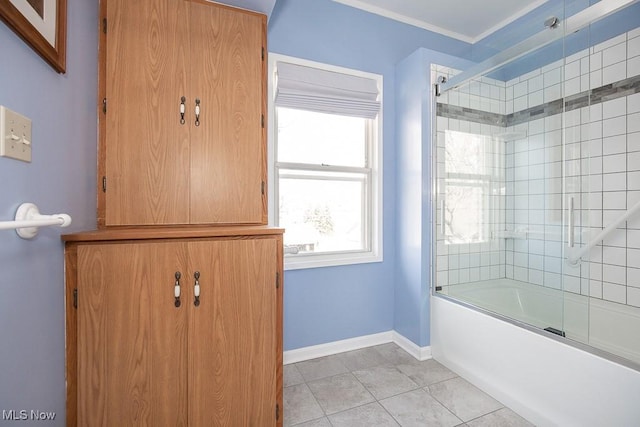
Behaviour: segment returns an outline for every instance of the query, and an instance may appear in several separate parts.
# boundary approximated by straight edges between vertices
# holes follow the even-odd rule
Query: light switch
[[[27,162],[31,162],[31,149],[32,137],[31,120],[3,106],[0,106],[0,156],[7,157]]]

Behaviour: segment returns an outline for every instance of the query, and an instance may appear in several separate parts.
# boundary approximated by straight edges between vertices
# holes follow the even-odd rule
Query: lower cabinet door
[[[77,324],[78,346],[78,426],[186,426],[188,421],[187,410],[187,312],[189,306],[183,297],[179,308],[175,303],[175,273],[180,271],[182,283],[186,274],[187,247],[185,243],[153,243],[82,245],[78,246],[78,320]]]
[[[127,243],[78,245],[77,252],[77,391],[78,426],[85,426],[273,426],[282,424],[281,408],[277,409],[281,354],[278,330],[282,326],[278,321],[280,291],[276,287],[280,240],[269,238],[239,238],[224,240],[196,240],[176,242],[146,241]]]
[[[194,426],[251,426],[262,427],[276,425],[277,384],[276,379],[277,351],[277,291],[276,287],[277,257],[277,241],[273,239],[239,239],[235,240],[208,242],[193,242],[189,244],[190,265],[196,271],[200,271],[200,301],[198,306],[192,305],[189,322],[189,425]]]

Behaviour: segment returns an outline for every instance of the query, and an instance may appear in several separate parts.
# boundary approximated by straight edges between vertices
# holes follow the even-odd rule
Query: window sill
[[[372,252],[364,252],[350,253],[342,252],[344,253],[326,254],[317,254],[286,256],[284,258],[284,270],[294,270],[316,268],[338,266],[358,264],[380,262],[384,261],[382,255]]]

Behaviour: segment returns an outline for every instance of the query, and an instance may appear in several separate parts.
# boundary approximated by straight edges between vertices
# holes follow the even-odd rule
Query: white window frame
[[[285,254],[284,261],[285,270],[291,270],[346,265],[377,262],[383,261],[383,243],[382,235],[383,213],[382,134],[383,129],[382,98],[383,79],[381,75],[330,65],[274,53],[268,53],[268,164],[269,224],[277,227],[278,187],[278,176],[276,164],[277,136],[277,126],[276,109],[274,104],[275,94],[275,74],[276,62],[281,61],[336,72],[375,79],[380,89],[380,111],[375,119],[371,120],[372,125],[367,131],[368,149],[370,164],[370,188],[368,194],[370,200],[369,215],[364,219],[370,231],[367,241],[369,250],[302,254],[291,256]],[[287,166],[283,163],[280,167]]]

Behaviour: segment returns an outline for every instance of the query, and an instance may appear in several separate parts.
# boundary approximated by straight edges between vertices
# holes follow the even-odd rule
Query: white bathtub
[[[431,301],[431,347],[434,358],[453,369],[539,426],[640,426],[640,372],[565,343],[555,337],[541,334],[443,298],[433,297]],[[640,364],[640,310],[617,304],[573,294],[566,294],[563,300],[559,291],[506,279],[452,286],[447,290],[450,297],[463,299],[468,303],[538,327],[550,326],[565,331],[568,338],[622,355]]]
[[[640,365],[640,308],[633,307],[539,286],[524,282],[507,279],[500,279],[492,281],[475,282],[447,287],[447,295],[482,308],[542,329],[551,327],[565,332],[567,338],[610,352],[628,359]]]

